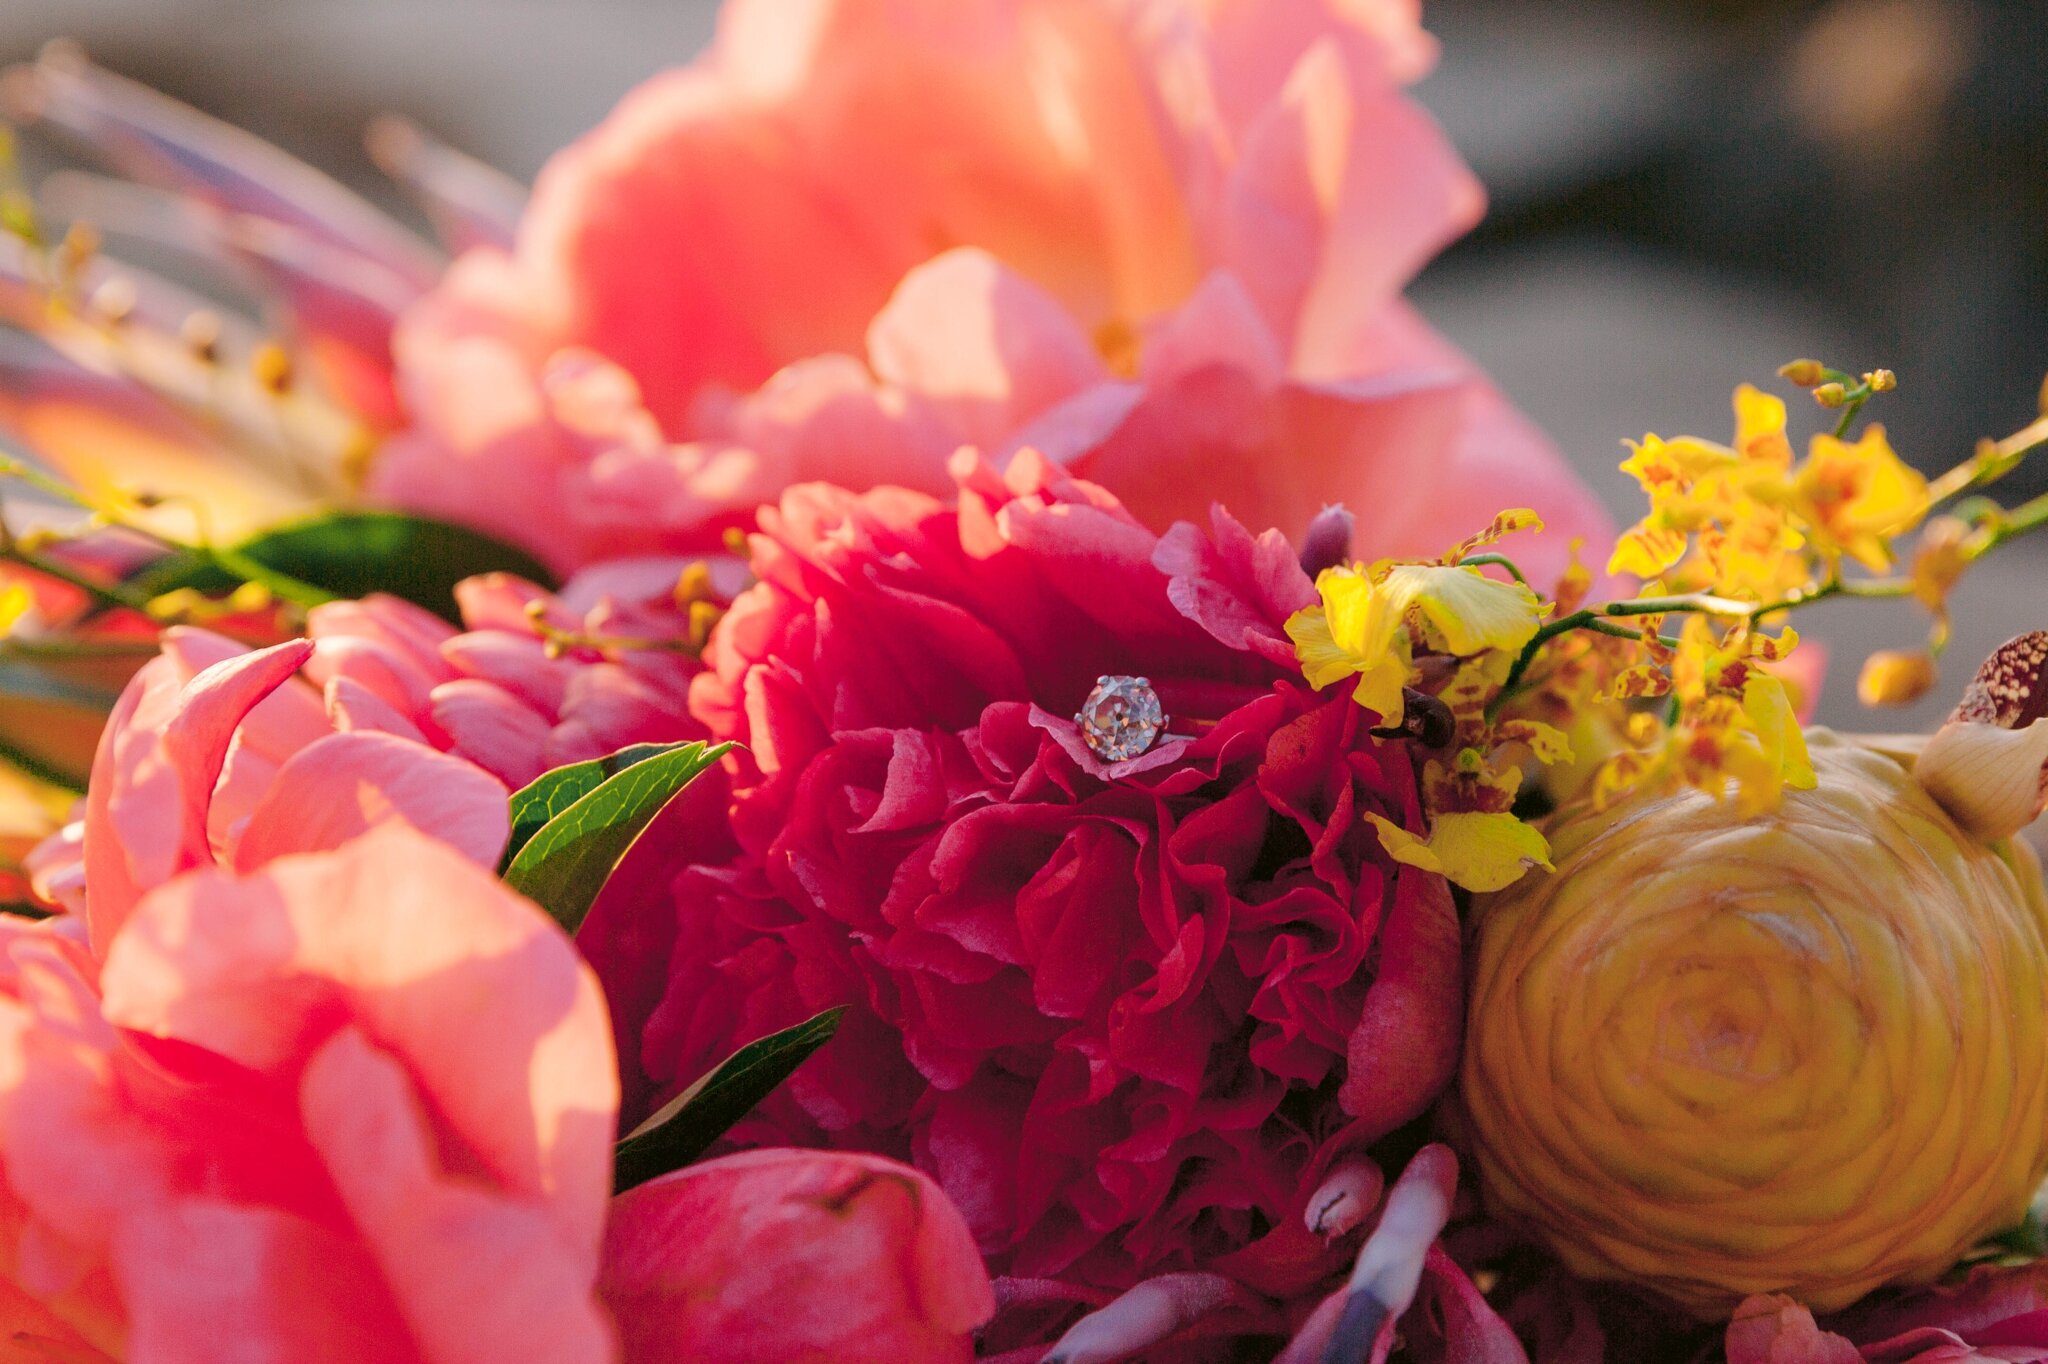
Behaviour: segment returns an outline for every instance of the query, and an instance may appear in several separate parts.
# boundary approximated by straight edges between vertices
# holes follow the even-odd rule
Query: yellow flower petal
[[[1538,830],[1509,814],[1451,813],[1434,816],[1428,840],[1423,840],[1378,815],[1370,814],[1384,848],[1396,861],[1436,873],[1467,890],[1482,894],[1500,890],[1520,879],[1532,867],[1552,868],[1548,842]]]
[[[1358,684],[1354,691],[1354,698],[1357,703],[1378,715],[1383,726],[1398,726],[1405,717],[1405,700],[1404,691],[1411,669],[1407,661],[1390,655],[1379,664],[1360,670]]]
[[[1285,625],[1307,681],[1319,690],[1355,674],[1360,678],[1354,696],[1388,725],[1399,724],[1404,714],[1403,690],[1411,674],[1409,633],[1402,619],[1403,606],[1389,599],[1383,586],[1351,568],[1327,569],[1316,581],[1323,603],[1296,612]]]
[[[1890,538],[1913,529],[1931,506],[1927,479],[1895,455],[1881,425],[1872,424],[1853,445],[1824,433],[1813,438],[1808,458],[1795,475],[1795,488],[1805,504],[1803,509],[1828,546],[1877,571],[1891,564]]]
[[[34,607],[35,601],[33,594],[25,584],[13,583],[0,592],[0,636],[4,636],[12,630],[15,624]]]
[[[1356,669],[1352,658],[1336,646],[1324,607],[1319,605],[1303,608],[1288,619],[1284,628],[1294,644],[1297,658],[1310,685],[1320,690],[1351,675]]]
[[[1657,578],[1679,561],[1684,555],[1688,541],[1685,534],[1654,523],[1654,518],[1646,518],[1619,538],[1608,565],[1608,573],[1630,575],[1647,580]]]
[[[1527,746],[1537,761],[1546,766],[1573,762],[1573,752],[1569,739],[1562,730],[1541,722],[1523,719],[1512,719],[1501,722],[1495,729],[1495,737],[1502,742],[1520,742]]]
[[[1736,450],[1746,460],[1770,465],[1781,470],[1789,468],[1792,462],[1791,448],[1785,436],[1786,408],[1783,400],[1745,383],[1736,388],[1734,400],[1736,420]]]
[[[1477,569],[1429,565],[1400,565],[1391,569],[1380,586],[1391,608],[1401,614],[1411,605],[1419,607],[1426,622],[1442,639],[1446,649],[1453,654],[1469,655],[1492,649],[1518,653],[1542,625],[1543,607],[1535,593],[1524,584],[1489,578]]]
[[[1783,681],[1760,670],[1752,670],[1743,688],[1742,708],[1757,736],[1766,762],[1785,786],[1801,790],[1812,790],[1817,780],[1803,733]]]

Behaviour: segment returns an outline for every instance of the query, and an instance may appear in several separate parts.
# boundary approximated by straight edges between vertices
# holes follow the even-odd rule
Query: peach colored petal
[[[439,1172],[422,1108],[405,1067],[352,1026],[335,1033],[306,1064],[301,1091],[305,1125],[416,1340],[424,1364],[493,1364],[514,1359],[541,1364],[600,1364],[613,1356],[611,1332],[591,1294],[593,1247],[580,1237],[569,1237],[547,1208],[501,1198],[468,1180]]]
[[[491,683],[472,679],[459,679],[437,686],[429,698],[433,720],[449,735],[455,749],[517,788],[537,778],[549,766],[546,756],[553,726],[541,714]]]
[[[987,247],[1087,318],[1149,316],[1184,291],[1192,274],[1190,236],[1164,144],[1148,126],[1146,85],[1118,23],[1105,8],[1035,0],[1012,7],[843,0],[803,8],[744,0],[725,9],[718,45],[698,67],[657,78],[625,101],[606,124],[545,171],[520,239],[519,257],[548,278],[578,336],[640,377],[651,409],[673,433],[699,391],[714,384],[749,389],[804,355],[850,351],[903,273],[947,244]],[[662,237],[687,222],[695,250],[664,250]],[[686,348],[668,319],[692,319]]]
[[[150,892],[109,952],[103,974],[104,1014],[119,1026],[204,1047],[263,1074],[290,1074],[346,1016],[373,1044],[400,1057],[450,1133],[444,1158],[471,1160],[495,1181],[544,1208],[566,1247],[595,1246],[602,1220],[618,1082],[604,1005],[594,980],[550,921],[463,855],[400,824],[376,829],[335,852],[283,857],[244,879],[202,870]]]
[[[327,716],[337,732],[373,731],[393,734],[420,743],[426,742],[423,733],[410,718],[354,678],[338,675],[328,683],[324,691]]]
[[[801,359],[783,368],[733,410],[730,427],[736,440],[811,478],[852,486],[890,484],[934,492],[943,491],[944,459],[960,441],[941,413],[900,390],[877,383],[867,365],[849,355],[829,354]]]
[[[1108,376],[1104,365],[1079,327],[1052,298],[981,249],[960,248],[912,269],[869,328],[867,340],[870,362],[880,379],[916,393],[939,410],[960,443],[988,446],[1050,406]]]
[[[1242,372],[1257,388],[1269,390],[1280,385],[1286,373],[1286,355],[1241,282],[1226,270],[1212,273],[1183,307],[1175,311],[1148,341],[1143,356],[1141,376],[1148,386],[1167,386],[1188,373],[1210,366],[1223,366]]]
[[[355,1364],[369,1360],[410,1360],[413,1346],[374,1264],[355,1241],[297,1215],[190,1198],[126,1221],[114,1241],[113,1268],[130,1316],[127,1359],[162,1364]]]
[[[506,791],[501,782],[473,764],[391,734],[365,732],[328,735],[297,753],[278,770],[275,781],[252,812],[227,861],[244,874],[277,857],[336,848],[372,828],[395,820],[446,843],[480,866],[496,866],[510,832]]]
[[[143,890],[210,859],[206,817],[236,728],[260,700],[288,680],[313,649],[308,641],[295,641],[209,665],[181,687],[174,661],[168,657],[147,664],[112,712],[95,762],[88,792],[85,841],[89,893],[88,918],[95,947],[104,951]]]

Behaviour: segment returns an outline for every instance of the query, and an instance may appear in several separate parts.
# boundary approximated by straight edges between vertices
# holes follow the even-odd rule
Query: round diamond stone
[[[1074,718],[1089,748],[1105,762],[1115,763],[1138,757],[1150,749],[1167,723],[1158,697],[1146,677],[1102,676]]]

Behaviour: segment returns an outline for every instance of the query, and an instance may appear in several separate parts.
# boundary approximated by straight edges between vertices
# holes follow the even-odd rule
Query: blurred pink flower
[[[1281,623],[1313,594],[1290,546],[1276,533],[1254,538],[1226,516],[1156,537],[1098,489],[1027,453],[1004,473],[962,455],[958,510],[912,491],[799,487],[764,512],[751,549],[760,584],[740,596],[713,636],[691,699],[714,737],[743,740],[751,756],[687,792],[667,864],[673,910],[659,915],[660,880],[600,900],[579,937],[612,1002],[631,1121],[744,1042],[831,1006],[848,1007],[838,1034],[741,1137],[819,1141],[911,1159],[954,1198],[996,1273],[1035,1282],[1040,1324],[1159,1272],[1200,1268],[1285,1303],[1322,1284],[1346,1253],[1305,1229],[1305,1205],[1332,1164],[1422,1113],[1451,1073],[1460,1027],[1459,929],[1443,882],[1389,861],[1366,813],[1413,825],[1419,816],[1408,746],[1371,737],[1359,706],[1303,686]],[[1115,767],[1096,759],[1070,718],[1101,672],[1147,676],[1172,716],[1172,738]],[[1280,1302],[1266,1302],[1267,1329],[1283,1326]]]
[[[0,115],[21,126],[51,129],[65,149],[84,149],[122,179],[72,173],[53,176],[38,188],[38,208],[54,219],[84,221],[120,239],[155,243],[155,259],[203,261],[205,278],[233,299],[207,298],[123,261],[87,254],[63,306],[52,308],[42,256],[15,234],[0,234],[0,320],[44,343],[0,348],[0,425],[88,488],[143,487],[204,502],[213,531],[231,534],[349,494],[365,448],[404,418],[392,376],[391,332],[397,317],[442,275],[447,258],[426,241],[352,192],[273,146],[89,63],[71,44],[52,43],[35,63],[0,71]],[[394,121],[377,129],[372,148],[386,169],[413,191],[451,248],[509,239],[523,194],[502,177]]]
[[[1412,273],[1481,214],[1482,192],[1432,122],[1401,90],[1434,60],[1412,0],[1332,6],[1313,0],[856,0],[730,0],[709,54],[647,83],[544,171],[513,248],[472,250],[397,329],[398,383],[413,426],[385,444],[371,490],[390,502],[482,524],[565,566],[620,553],[701,549],[795,481],[945,490],[944,461],[966,443],[1000,464],[1028,444],[1113,489],[1155,529],[1224,501],[1245,524],[1299,534],[1324,501],[1345,501],[1377,553],[1434,552],[1505,505],[1534,505],[1559,528],[1536,568],[1557,569],[1569,533],[1605,536],[1605,517],[1542,438],[1399,298]]]
[[[614,1200],[605,1248],[601,1296],[620,1322],[624,1364],[665,1364],[683,1348],[699,1364],[763,1364],[812,1360],[844,1364],[965,1364],[974,1358],[972,1332],[992,1316],[995,1305],[976,1247],[956,1208],[924,1175],[894,1162],[866,1155],[765,1148],[696,1165],[632,1189]]]
[[[226,1359],[453,1364],[511,1359],[596,1364],[612,1358],[611,1328],[594,1298],[617,1097],[614,1060],[597,983],[547,918],[454,850],[403,827],[382,827],[327,853],[281,856],[246,877],[205,867],[147,891],[98,961],[68,920],[0,923],[0,1269],[0,1317],[61,1348],[28,1357],[162,1363]]]

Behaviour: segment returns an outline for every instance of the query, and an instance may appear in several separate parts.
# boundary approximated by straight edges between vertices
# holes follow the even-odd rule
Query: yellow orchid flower
[[[1356,675],[1355,701],[1379,715],[1384,725],[1399,724],[1404,712],[1402,690],[1411,675],[1412,641],[1401,611],[1369,576],[1353,568],[1327,568],[1316,580],[1320,603],[1297,611],[1285,624],[1308,683],[1319,690]]]
[[[1445,565],[1381,563],[1368,570],[1337,568],[1326,570],[1316,580],[1320,603],[1297,612],[1285,625],[1308,682],[1319,689],[1356,675],[1355,699],[1390,725],[1399,723],[1403,714],[1402,688],[1410,682],[1417,635],[1428,648],[1463,657],[1494,651],[1517,653],[1535,636],[1543,620],[1543,604],[1526,585],[1486,577],[1478,568]]]
[[[1636,478],[1651,502],[1651,512],[1619,539],[1608,571],[1649,578],[1662,576],[1680,564],[1695,536],[1704,565],[1685,575],[1722,594],[1758,600],[1776,596],[1803,580],[1803,566],[1795,555],[1806,541],[1786,508],[1794,497],[1787,481],[1793,456],[1785,432],[1786,411],[1782,400],[1745,384],[1734,392],[1736,442],[1733,449],[1687,436],[1669,440],[1647,435],[1620,468]]]
[[[1816,542],[1831,557],[1845,555],[1874,570],[1888,569],[1892,561],[1889,539],[1914,528],[1930,508],[1928,481],[1895,454],[1881,425],[1871,424],[1854,444],[1826,434],[1814,436],[1807,459],[1793,475],[1792,485],[1800,512],[1812,525]]]
[[[1381,589],[1404,615],[1411,607],[1418,610],[1434,644],[1439,642],[1446,653],[1469,657],[1491,649],[1513,654],[1525,646],[1542,625],[1543,604],[1532,590],[1522,583],[1489,578],[1476,568],[1435,565],[1402,564],[1387,568]]]

